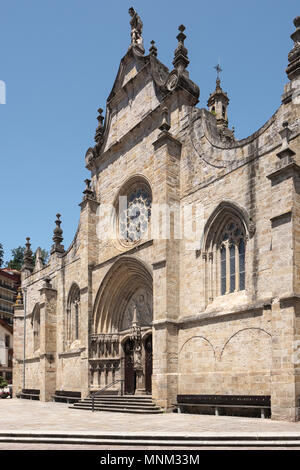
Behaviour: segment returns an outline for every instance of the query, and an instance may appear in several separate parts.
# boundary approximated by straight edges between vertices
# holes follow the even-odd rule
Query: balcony
[[[15,292],[16,292],[16,288],[15,287],[10,285],[10,284],[5,283],[4,281],[0,280],[0,287],[1,287],[10,291]]]
[[[2,299],[11,303],[14,303],[15,297],[14,295],[14,297],[10,296],[6,296],[6,295],[0,293],[0,299]]]
[[[3,312],[11,314],[14,314],[14,308],[3,304],[0,304],[0,313]]]

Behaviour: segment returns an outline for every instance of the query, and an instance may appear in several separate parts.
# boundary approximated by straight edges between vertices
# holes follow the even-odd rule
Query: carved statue
[[[132,6],[129,10],[129,13],[132,18],[130,22],[131,28],[131,44],[135,46],[140,46],[140,48],[144,49],[143,46],[143,40],[142,35],[143,23],[141,19]]]
[[[137,307],[134,303],[133,310],[133,316],[131,332],[131,339],[134,343],[134,368],[137,372],[137,370],[141,370],[143,369],[142,358],[142,346],[141,329],[138,323],[137,318]]]

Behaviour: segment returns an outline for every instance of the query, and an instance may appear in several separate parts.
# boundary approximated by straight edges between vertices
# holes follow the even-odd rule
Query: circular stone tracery
[[[135,189],[129,193],[127,200],[127,204],[122,211],[121,209],[119,224],[120,237],[125,241],[130,243],[139,241],[148,232],[149,222],[151,215],[151,206],[152,200],[150,192],[147,188],[140,188]]]

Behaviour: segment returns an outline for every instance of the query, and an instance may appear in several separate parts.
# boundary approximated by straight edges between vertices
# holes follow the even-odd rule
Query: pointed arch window
[[[223,295],[245,289],[245,234],[241,225],[236,221],[231,221],[225,225],[220,238],[219,250],[220,252],[220,294]]]

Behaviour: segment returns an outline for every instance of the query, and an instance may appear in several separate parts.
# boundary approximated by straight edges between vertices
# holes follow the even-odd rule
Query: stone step
[[[121,396],[111,395],[99,395],[94,398],[94,411],[106,411],[147,414],[154,413],[156,414],[164,412],[152,401],[152,395],[125,395]],[[90,396],[83,400],[73,404],[68,407],[72,409],[92,410],[92,397]]]
[[[138,400],[152,400],[152,395],[148,394],[150,395],[105,395],[100,394],[96,396],[98,397],[96,398],[111,399],[119,399]],[[90,396],[86,398],[91,398],[91,396]]]
[[[130,404],[122,403],[118,404],[114,403],[95,403],[94,407],[107,407],[119,409],[119,408],[147,410],[158,410],[161,409],[153,404],[148,406],[141,406],[137,404]],[[93,408],[92,407],[92,403],[79,402],[73,405],[75,408],[82,407],[89,409]]]
[[[154,401],[150,400],[146,401],[136,400],[118,399],[120,400],[114,399],[108,399],[98,398],[98,397],[94,399],[94,402],[108,403],[136,403],[142,406],[145,405],[152,405]],[[92,398],[88,398],[83,401],[87,403],[92,403]]]
[[[113,408],[108,405],[104,406],[96,406],[95,404],[94,410],[97,411],[117,412],[124,413],[128,413],[149,414],[156,414],[164,412],[160,409],[155,409],[135,408],[117,407],[113,407]],[[92,406],[81,406],[77,403],[76,406],[70,406],[69,408],[75,409],[88,410],[92,410]]]

